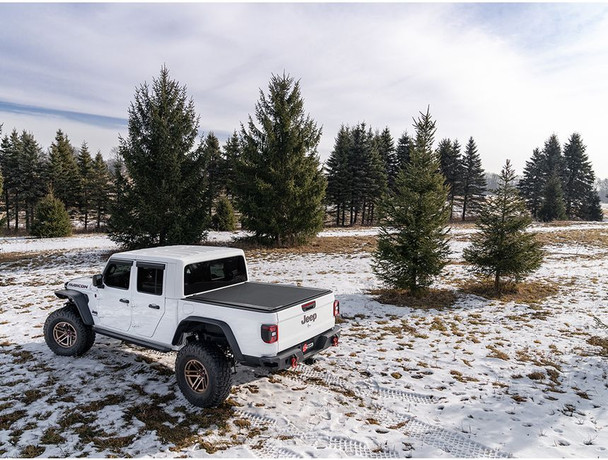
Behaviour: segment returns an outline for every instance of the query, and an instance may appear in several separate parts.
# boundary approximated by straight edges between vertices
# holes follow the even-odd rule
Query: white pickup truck
[[[281,369],[296,365],[330,346],[338,344],[340,332],[335,320],[339,313],[339,303],[329,290],[274,284],[250,282],[243,250],[233,248],[201,246],[169,246],[116,253],[110,257],[102,274],[71,280],[55,295],[68,301],[65,307],[51,313],[44,324],[44,340],[54,353],[65,356],[79,356],[91,349],[97,333],[163,352],[178,351],[175,366],[177,382],[184,395],[192,404],[202,407],[216,406],[226,399],[232,386],[232,369],[237,362],[245,365]]]

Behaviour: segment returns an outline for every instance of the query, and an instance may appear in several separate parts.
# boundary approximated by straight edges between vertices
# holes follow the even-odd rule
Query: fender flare
[[[174,335],[172,342],[173,346],[178,344],[183,333],[193,324],[209,324],[217,326],[221,329],[225,336],[231,349],[235,359],[238,361],[242,361],[244,357],[241,351],[235,336],[230,327],[226,322],[215,319],[196,316],[189,316],[181,321],[178,326]]]
[[[65,289],[63,290],[55,291],[55,295],[59,298],[63,299],[67,299],[75,304],[83,321],[85,325],[91,326],[95,324],[94,323],[88,304],[89,300],[87,295],[78,291],[70,289]]]

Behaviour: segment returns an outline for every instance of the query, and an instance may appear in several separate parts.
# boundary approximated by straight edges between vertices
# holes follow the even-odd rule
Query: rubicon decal
[[[310,322],[314,322],[317,318],[317,314],[315,313],[311,315],[305,315],[302,320],[301,323],[302,325],[306,324]]]

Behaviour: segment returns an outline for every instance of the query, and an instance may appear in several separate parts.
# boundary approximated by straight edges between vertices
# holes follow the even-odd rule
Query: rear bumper
[[[298,363],[305,360],[326,349],[333,345],[334,339],[338,339],[341,333],[339,325],[331,329],[310,339],[305,342],[284,351],[273,357],[261,357],[243,356],[242,364],[249,366],[262,367],[270,368],[276,370],[280,370],[292,367],[292,361],[294,357]],[[303,349],[305,344],[310,344],[311,342],[315,344],[304,352]]]

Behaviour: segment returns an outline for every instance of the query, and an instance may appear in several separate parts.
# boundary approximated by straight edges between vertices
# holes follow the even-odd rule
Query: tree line
[[[73,213],[82,217],[85,230],[92,228],[100,230],[105,220],[108,202],[112,189],[112,182],[108,167],[100,151],[93,158],[85,141],[78,150],[71,144],[67,135],[58,130],[54,141],[46,153],[31,133],[24,131],[20,133],[14,129],[11,133],[4,136],[0,144],[0,171],[3,178],[2,197],[4,214],[3,223],[8,231],[23,227],[30,232],[34,226],[35,207],[46,195],[51,194],[62,202]]]
[[[336,226],[377,225],[382,222],[381,206],[398,187],[398,177],[410,163],[418,139],[404,131],[396,142],[387,126],[381,131],[362,123],[341,126],[328,162],[322,167],[316,151],[323,131],[305,111],[299,83],[288,75],[272,75],[267,92],[261,91],[252,116],[221,145],[213,132],[200,137],[198,116],[184,86],[173,80],[164,66],[158,78],[137,88],[129,108],[128,136],[120,137],[116,158],[109,166],[99,151],[93,159],[85,142],[77,150],[60,129],[48,151],[44,152],[30,133],[13,131],[3,137],[0,147],[0,169],[4,178],[2,194],[6,229],[33,228],[36,204],[48,193],[63,203],[73,218],[78,217],[86,230],[106,227],[113,239],[127,247],[200,241],[209,229],[234,230],[237,213],[243,228],[252,231],[256,240],[277,245],[290,245],[307,241],[322,227],[327,213]],[[542,220],[564,219],[601,219],[598,195],[593,186],[595,178],[580,135],[574,134],[562,150],[555,135],[550,138],[542,151],[535,149],[518,187],[533,217]],[[471,136],[463,148],[457,139],[446,139],[430,144],[447,193],[449,220],[477,217],[489,191],[476,142]]]
[[[519,183],[519,189],[533,217],[541,221],[564,220],[580,220],[601,221],[603,217],[600,201],[600,197],[595,185],[595,175],[586,152],[586,148],[579,133],[573,133],[562,148],[556,135],[551,135],[546,141],[542,150],[535,148],[530,159],[527,161],[522,178]]]

